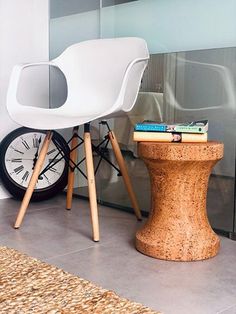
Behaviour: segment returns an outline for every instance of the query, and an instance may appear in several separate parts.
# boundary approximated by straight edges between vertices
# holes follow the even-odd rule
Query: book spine
[[[179,125],[175,126],[173,130],[170,130],[170,132],[176,132],[191,133],[195,133],[199,134],[206,133],[207,131],[204,127],[192,126],[177,126]]]
[[[166,125],[150,124],[136,124],[134,128],[136,132],[137,131],[150,131],[165,132],[167,127]]]
[[[167,142],[171,142],[173,141],[173,137],[172,133],[167,133],[169,132],[164,133],[158,132],[134,132],[133,135],[133,140],[136,141],[154,141]]]
[[[182,133],[181,136],[182,137],[181,142],[207,142],[208,136],[208,134],[206,133],[199,134],[189,133]]]
[[[136,141],[148,141],[169,142],[207,142],[207,133],[200,134],[186,133],[174,133],[166,132],[134,132],[133,135],[133,140]]]

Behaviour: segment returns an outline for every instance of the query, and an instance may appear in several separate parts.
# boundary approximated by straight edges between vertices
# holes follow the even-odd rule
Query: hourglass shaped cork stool
[[[208,185],[208,181],[212,168],[223,156],[223,144],[215,141],[211,141],[206,143],[175,143],[141,142],[138,145],[138,153],[145,163],[149,171],[151,182],[151,189],[152,199],[151,204],[152,208],[147,223],[136,233],[136,247],[140,252],[153,257],[166,260],[181,261],[190,261],[207,259],[216,255],[219,249],[220,243],[219,239],[212,229],[207,218],[206,205],[206,198]]]

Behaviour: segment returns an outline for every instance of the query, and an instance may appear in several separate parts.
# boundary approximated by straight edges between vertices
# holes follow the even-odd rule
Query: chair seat
[[[113,114],[111,110],[108,110],[105,112],[83,116],[74,115],[73,111],[66,110],[65,111],[66,107],[46,109],[48,108],[38,108],[31,106],[19,106],[16,108],[14,108],[14,117],[16,121],[20,124],[30,128],[45,130],[53,130],[60,129],[69,128],[87,123],[99,118],[108,119],[116,117],[122,117],[126,115],[126,111],[119,111]]]
[[[62,111],[60,108],[51,109],[41,108],[37,108],[29,106],[21,106],[14,110],[14,117],[17,119],[18,123],[30,128],[45,130],[54,130],[58,129],[69,128],[89,122],[94,119],[94,115],[86,116],[76,116],[69,112],[65,112],[64,107]]]

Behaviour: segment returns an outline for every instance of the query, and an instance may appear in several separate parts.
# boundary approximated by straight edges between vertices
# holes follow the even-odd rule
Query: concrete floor
[[[15,231],[12,227],[20,203],[12,199],[0,200],[0,245],[5,245],[19,250],[91,281],[105,288],[115,290],[119,295],[138,302],[167,314],[212,314],[218,313],[231,314],[236,313],[236,242],[225,238],[221,238],[221,251],[216,257],[209,260],[187,263],[162,261],[145,256],[135,250],[134,245],[135,230],[142,224],[137,221],[133,215],[106,207],[100,206],[100,216],[101,238],[100,243],[94,243],[91,239],[91,230],[88,201],[74,199],[73,210],[69,211],[64,210],[65,196],[61,195],[48,201],[31,204],[21,229]]]

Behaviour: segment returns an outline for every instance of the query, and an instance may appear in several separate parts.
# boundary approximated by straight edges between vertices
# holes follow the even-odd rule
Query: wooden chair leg
[[[135,214],[138,220],[142,220],[141,212],[140,211],[135,194],[134,193],[129,175],[128,174],[127,168],[123,157],[118,143],[114,133],[113,131],[109,131],[108,135],[111,142],[114,153],[121,172],[124,182],[130,198],[132,205],[134,209]]]
[[[99,226],[98,215],[97,202],[96,189],[95,182],[94,169],[93,162],[92,149],[90,132],[85,132],[84,135],[84,143],[86,162],[87,175],[88,183],[89,196],[91,215],[93,234],[93,240],[97,242],[98,240],[99,242]]]
[[[72,162],[70,162],[68,174],[67,196],[66,201],[66,209],[69,210],[71,209],[72,205],[72,200],[74,184],[74,166],[73,162],[76,163],[77,157],[77,149],[75,148],[78,144],[78,136],[77,138],[78,132],[78,127],[74,127],[73,132],[73,137],[71,143],[70,160],[74,161]]]
[[[48,149],[52,136],[52,132],[48,131],[46,135],[44,140],[43,145],[39,154],[39,156],[34,169],[27,189],[21,204],[14,227],[14,228],[18,229],[20,226],[22,222],[28,206],[35,187],[38,179],[38,177],[43,166]]]

